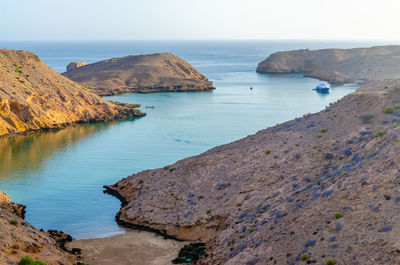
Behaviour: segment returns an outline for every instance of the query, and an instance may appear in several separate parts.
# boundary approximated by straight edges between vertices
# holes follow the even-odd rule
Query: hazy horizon
[[[307,0],[301,1],[283,0],[279,1],[251,0],[245,2],[237,0],[208,0],[196,1],[172,0],[168,1],[158,0],[139,1],[117,0],[111,2],[107,0],[89,0],[85,1],[71,0],[67,2],[50,0],[22,0],[2,3],[3,14],[0,18],[0,41],[95,41],[124,40],[128,41],[151,40],[261,40],[307,41],[366,41],[393,42],[400,41],[400,27],[397,27],[397,12],[400,8],[400,1],[388,0],[383,4],[370,0],[338,0],[334,2],[326,0]]]

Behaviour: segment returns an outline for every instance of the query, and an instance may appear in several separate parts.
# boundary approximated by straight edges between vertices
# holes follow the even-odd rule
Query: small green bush
[[[239,238],[241,239],[244,238],[244,234],[239,234]]]
[[[321,138],[322,136],[322,134],[317,134],[317,138]]]
[[[317,149],[317,147],[318,146],[314,145],[313,144],[312,149]]]
[[[242,203],[240,202],[236,204],[237,207],[241,207],[242,205]]]
[[[12,220],[10,220],[10,224],[12,225],[16,225],[14,226],[18,225],[18,221],[14,219]]]
[[[165,170],[167,170],[171,167],[167,166],[164,166],[163,169]]]
[[[389,89],[389,85],[385,85],[386,90],[388,87]]]
[[[334,217],[335,219],[339,219],[343,217],[343,214],[341,212],[337,212],[334,214]]]
[[[308,260],[310,256],[309,255],[308,253],[305,253],[300,256],[300,260],[304,261]]]
[[[206,212],[208,214],[212,213],[211,212],[211,209],[207,209]]]
[[[344,176],[348,175],[348,174],[345,170],[343,173],[342,171],[342,176]]]
[[[330,258],[328,258],[326,262],[327,265],[334,265],[336,263],[334,259]]]
[[[271,153],[271,150],[267,149],[269,150],[266,150],[265,152],[267,155]]]
[[[321,127],[320,132],[323,133],[327,132],[327,128],[322,128]]]
[[[397,104],[395,107],[395,109],[400,109],[400,104]]]
[[[27,256],[23,258],[19,261],[18,265],[45,265],[47,264],[43,262],[38,260],[36,261],[35,261],[31,258]]]
[[[337,114],[333,114],[333,117],[337,117]]]
[[[398,125],[399,124],[395,123],[392,125],[392,128],[396,128]]]
[[[255,231],[258,230],[254,227],[250,227],[252,228],[249,228],[249,231],[250,233]]]
[[[394,109],[392,107],[388,106],[384,109],[384,114],[390,114],[394,113]]]
[[[299,146],[299,143],[295,143],[295,146]]]
[[[172,172],[176,169],[174,168],[170,168],[169,171]]]
[[[382,130],[378,130],[374,135],[375,137],[379,137],[384,135],[385,133],[386,132]]]
[[[138,182],[139,184],[143,184],[144,180],[143,179],[139,179]]]

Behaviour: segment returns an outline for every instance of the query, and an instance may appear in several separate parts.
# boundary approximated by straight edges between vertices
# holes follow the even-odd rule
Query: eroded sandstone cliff
[[[59,74],[51,69],[40,60],[38,56],[30,52],[18,50],[0,49],[0,135],[60,127],[70,123],[96,121],[102,121],[144,115],[140,111],[136,110],[137,105],[124,104],[107,101],[92,93],[87,91],[81,86]]]
[[[166,91],[203,91],[213,89],[213,83],[204,76],[188,63],[179,57],[169,53],[157,53],[159,54],[138,55],[134,55],[106,60],[70,69],[62,74],[88,88],[95,93],[102,96],[133,92],[148,93]]]
[[[257,68],[257,72],[262,73],[306,73],[306,76],[312,77],[327,81],[334,84],[340,84],[352,82],[359,80],[375,80],[396,79],[400,79],[400,46],[396,45],[390,46],[380,46],[368,48],[342,49],[332,49],[310,50],[306,49],[290,51],[278,52],[271,55],[265,60],[259,63]]]

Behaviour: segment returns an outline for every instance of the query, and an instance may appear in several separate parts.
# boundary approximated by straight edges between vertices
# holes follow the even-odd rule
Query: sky
[[[247,39],[272,39],[367,40],[400,41],[399,13],[400,9],[400,0],[206,0],[40,0],[0,0],[0,40],[6,41],[11,40],[152,40]]]

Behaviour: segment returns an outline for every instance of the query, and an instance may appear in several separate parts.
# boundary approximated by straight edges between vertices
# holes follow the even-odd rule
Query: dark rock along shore
[[[338,264],[400,264],[400,247],[397,240],[400,229],[398,220],[400,211],[399,164],[400,81],[376,78],[380,81],[369,81],[356,91],[318,113],[312,114],[260,131],[256,134],[232,143],[216,147],[200,155],[184,159],[164,168],[142,171],[105,188],[118,196],[124,203],[117,217],[119,222],[153,229],[167,235],[181,239],[206,242],[208,247],[208,257],[202,259],[197,264],[327,264],[328,259],[332,259]]]

